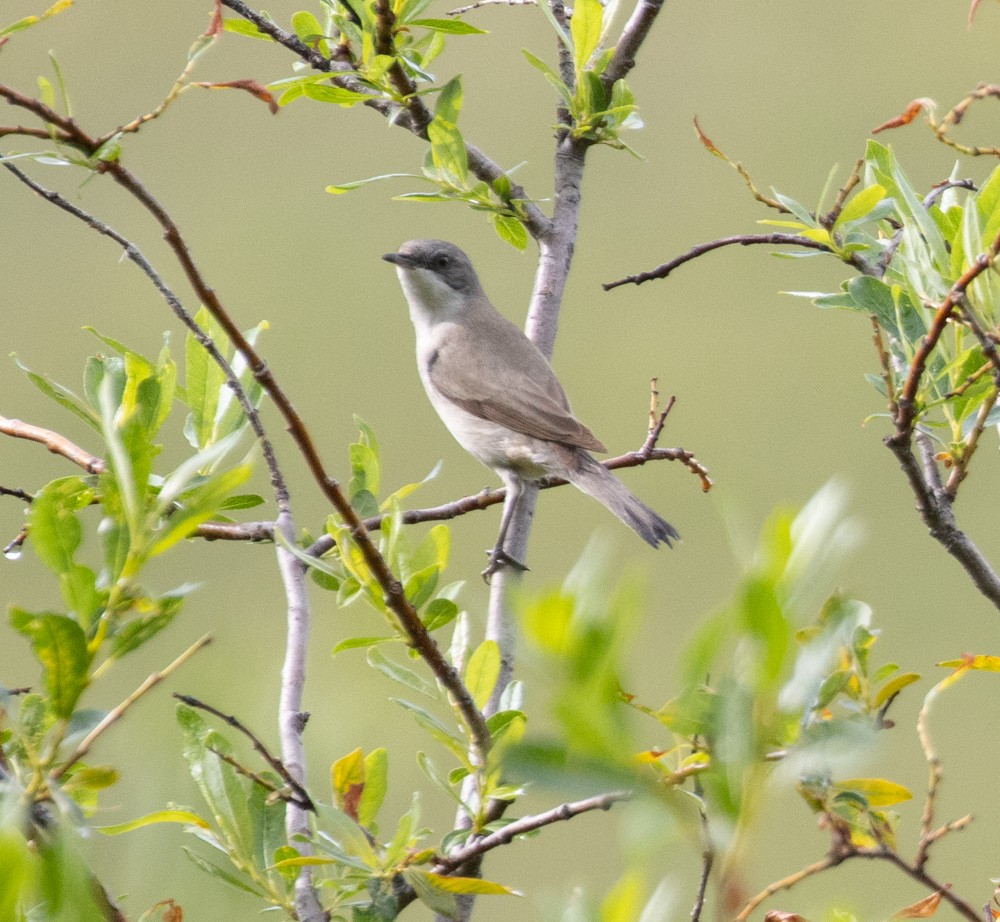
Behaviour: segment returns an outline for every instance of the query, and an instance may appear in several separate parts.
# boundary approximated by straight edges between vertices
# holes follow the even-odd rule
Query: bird
[[[469,257],[455,244],[440,240],[410,240],[382,258],[395,266],[416,334],[416,354],[420,378],[433,407],[456,440],[467,452],[497,473],[507,489],[498,538],[482,576],[487,582],[502,565],[525,571],[525,565],[504,551],[508,528],[527,483],[549,477],[560,477],[600,502],[654,548],[680,538],[676,529],[629,491],[627,487],[589,452],[607,452],[605,445],[574,416],[567,397],[548,360],[522,330],[497,311],[485,293]]]

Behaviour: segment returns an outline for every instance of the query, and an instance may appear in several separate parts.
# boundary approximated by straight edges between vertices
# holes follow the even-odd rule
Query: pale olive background
[[[622,475],[634,490],[675,524],[685,539],[676,550],[653,553],[591,501],[567,488],[542,496],[530,548],[529,589],[560,581],[596,530],[648,577],[648,610],[636,642],[629,688],[654,706],[673,693],[677,654],[696,621],[726,599],[740,570],[732,546],[745,547],[775,505],[800,504],[832,476],[846,483],[867,540],[839,576],[841,587],[872,603],[883,634],[876,656],[932,676],[935,662],[967,651],[996,652],[996,615],[921,526],[900,472],[881,443],[883,422],[861,423],[884,405],[862,375],[875,367],[865,319],[816,309],[780,290],[832,290],[846,274],[832,261],[777,261],[762,248],[719,251],[661,281],[604,294],[598,283],[647,269],[705,239],[752,230],[765,214],[726,165],[706,153],[694,137],[692,118],[757,179],[813,206],[832,164],[845,176],[874,127],[920,95],[951,104],[993,73],[1000,9],[985,3],[969,32],[964,0],[847,0],[839,2],[668,2],[630,80],[647,127],[628,139],[647,160],[600,148],[589,155],[580,235],[554,362],[578,414],[618,454],[644,438],[649,376],[679,399],[662,442],[695,450],[718,484],[708,497],[685,469],[666,462]],[[262,349],[309,425],[333,473],[343,476],[356,412],[381,436],[387,488],[420,478],[442,457],[444,472],[413,499],[434,505],[496,481],[456,446],[425,400],[412,360],[412,332],[394,274],[378,257],[410,237],[456,239],[470,252],[497,307],[521,323],[531,283],[534,248],[521,255],[497,239],[484,217],[460,207],[393,203],[391,196],[417,187],[398,180],[332,198],[323,187],[380,173],[418,171],[424,144],[370,112],[299,102],[276,117],[243,93],[190,91],[160,120],[125,142],[125,161],[177,219],[209,281],[241,325],[270,321]],[[170,690],[200,695],[258,728],[272,744],[283,642],[282,598],[271,547],[191,543],[147,574],[159,590],[193,579],[202,585],[173,627],[89,693],[88,705],[108,707],[207,630],[216,641],[102,739],[91,759],[121,766],[122,782],[105,796],[96,823],[118,823],[174,802],[201,808],[180,755]],[[85,323],[152,354],[166,329],[182,353],[180,328],[141,274],[110,244],[0,173],[2,350],[74,387],[97,342],[80,329]],[[0,55],[0,79],[30,93],[53,48],[64,69],[81,126],[97,134],[151,109],[167,91],[209,14],[209,3],[91,0],[13,39]],[[329,658],[337,640],[381,626],[360,605],[340,612],[329,595],[316,590],[308,692],[310,776],[320,796],[331,761],[354,748],[390,747],[392,788],[384,816],[397,816],[419,786],[429,823],[445,830],[452,809],[418,772],[413,753],[420,747],[448,762],[387,697],[397,692],[356,653]],[[553,93],[519,49],[554,59],[552,35],[537,9],[498,7],[470,14],[490,35],[455,39],[433,69],[441,81],[461,72],[466,93],[461,130],[506,167],[526,160],[517,178],[538,199],[549,195]],[[946,767],[940,821],[975,810],[975,826],[935,847],[931,870],[978,906],[987,901],[998,870],[995,718],[1000,692],[993,676],[972,676],[946,695],[932,721]],[[577,884],[599,895],[617,876],[632,827],[620,814],[586,816],[494,854],[487,874],[526,892],[525,899],[482,901],[477,919],[551,919]],[[94,865],[133,918],[158,899],[176,898],[190,921],[251,917],[257,904],[196,872],[179,850],[195,844],[176,827],[160,827],[92,844]],[[831,902],[879,919],[926,893],[885,867],[854,862],[768,903],[817,918]],[[752,891],[824,854],[827,839],[788,787],[775,793],[756,836],[747,886]],[[28,165],[33,176],[60,189],[139,243],[193,310],[196,306],[150,219],[110,183],[67,169]],[[196,80],[276,79],[290,74],[291,55],[276,46],[228,35],[198,66]],[[453,577],[468,579],[461,599],[480,625],[487,595],[477,575],[499,521],[496,509],[453,522]],[[958,506],[962,522],[992,560],[1000,560],[995,512],[996,438],[989,434]],[[901,703],[881,757],[853,771],[887,775],[920,791],[927,776],[912,725],[927,679]],[[6,359],[0,367],[0,412],[61,430],[96,451],[92,434],[42,397]],[[31,489],[73,469],[34,444],[0,441],[0,484]],[[916,124],[890,137],[917,187],[949,174],[955,157]],[[293,490],[298,525],[319,529],[328,511],[271,409],[265,413]],[[29,553],[18,563],[0,561],[3,601],[39,610],[59,603],[51,582]],[[697,877],[695,849],[677,847],[655,854],[649,880],[667,876],[678,894],[674,918],[686,918]],[[9,686],[38,682],[22,638],[0,626],[0,679]],[[995,144],[997,121],[988,109],[976,109],[962,130]],[[0,506],[0,541],[17,532],[21,506],[8,498]],[[527,704],[537,727],[546,723],[542,681],[530,668],[523,676],[540,690]],[[901,841],[912,843],[921,810],[918,803],[902,806]],[[0,21],[9,22],[46,4],[3,0]],[[284,24],[298,5],[275,0],[267,8]],[[964,161],[959,175],[984,177],[992,163]],[[30,116],[3,107],[0,123],[31,122]],[[558,802],[558,791],[535,797],[537,807]]]

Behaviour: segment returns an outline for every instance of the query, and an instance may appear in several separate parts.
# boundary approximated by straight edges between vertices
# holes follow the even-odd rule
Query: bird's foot
[[[488,564],[481,574],[484,581],[489,585],[492,575],[504,566],[508,566],[520,572],[525,572],[529,570],[527,566],[506,553],[503,548],[498,546],[491,551],[486,552],[489,556]]]

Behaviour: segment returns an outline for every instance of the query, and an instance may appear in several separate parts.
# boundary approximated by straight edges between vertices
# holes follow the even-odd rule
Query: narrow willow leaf
[[[119,824],[93,827],[98,831],[105,835],[111,836],[123,834],[149,825],[171,823],[175,823],[193,826],[204,829],[210,829],[210,824],[199,816],[191,812],[177,809],[155,811],[137,819]]]
[[[408,25],[415,26],[446,34],[458,35],[481,34],[489,33],[459,19],[418,19],[409,21]]]

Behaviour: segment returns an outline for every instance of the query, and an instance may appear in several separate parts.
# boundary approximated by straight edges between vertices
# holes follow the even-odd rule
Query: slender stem
[[[437,862],[434,868],[435,872],[444,874],[454,871],[467,862],[497,847],[509,844],[517,837],[558,822],[568,820],[587,812],[598,810],[608,811],[614,804],[632,799],[633,793],[627,790],[617,790],[578,801],[565,803],[542,813],[524,817],[512,822],[490,835],[475,838],[465,846],[452,852]]]
[[[51,775],[52,781],[58,781],[67,771],[87,754],[94,743],[102,733],[123,716],[136,701],[171,674],[195,654],[208,645],[211,639],[209,635],[205,635],[186,650],[165,668],[148,676],[146,680],[118,705],[106,714],[104,718],[89,732],[65,761]]]
[[[776,893],[789,889],[804,880],[819,873],[823,872],[842,863],[846,859],[847,855],[828,855],[822,859],[809,865],[798,871],[770,884],[750,900],[735,918],[735,922],[745,922],[758,906]]]

